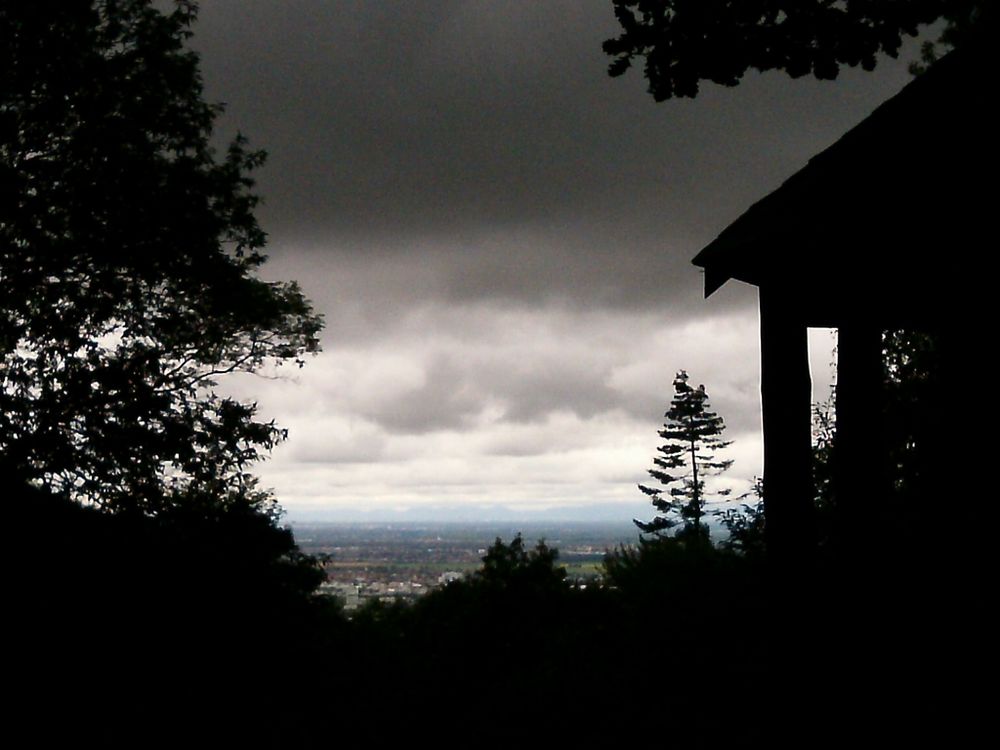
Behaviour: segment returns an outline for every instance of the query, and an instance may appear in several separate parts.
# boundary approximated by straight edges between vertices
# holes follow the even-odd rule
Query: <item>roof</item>
[[[855,291],[891,297],[891,305],[917,305],[919,297],[945,285],[960,284],[969,262],[982,255],[982,236],[996,224],[990,214],[994,200],[981,186],[983,179],[996,180],[996,126],[985,101],[993,89],[992,68],[983,46],[955,50],[935,64],[775,190],[746,211],[692,260],[705,269],[705,294],[710,295],[731,278],[757,285],[809,286],[808,299],[843,297],[829,294],[849,284]]]

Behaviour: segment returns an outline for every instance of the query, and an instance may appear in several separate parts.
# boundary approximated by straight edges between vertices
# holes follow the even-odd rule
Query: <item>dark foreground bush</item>
[[[312,594],[323,575],[314,563],[298,552],[290,533],[249,507],[192,503],[163,517],[111,515],[26,487],[15,487],[4,499],[7,513],[5,567],[13,584],[8,590],[8,636],[12,654],[5,676],[17,697],[14,706],[15,727],[33,736],[38,743],[91,739],[141,746],[170,742],[229,741],[252,737],[256,744],[279,746],[301,734],[321,707],[316,689],[346,628],[337,608]]]

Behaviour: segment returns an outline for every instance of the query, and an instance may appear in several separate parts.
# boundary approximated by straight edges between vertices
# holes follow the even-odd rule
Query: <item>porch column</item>
[[[838,355],[836,401],[835,484],[838,537],[845,550],[868,548],[867,541],[877,539],[884,524],[890,487],[886,466],[882,422],[882,332],[880,327],[863,321],[842,324],[838,329]]]
[[[811,381],[808,356],[807,327],[796,306],[780,291],[762,286],[759,292],[761,344],[761,387],[764,446],[764,500],[768,549],[773,559],[781,564],[794,562],[809,554],[815,542],[811,461]]]

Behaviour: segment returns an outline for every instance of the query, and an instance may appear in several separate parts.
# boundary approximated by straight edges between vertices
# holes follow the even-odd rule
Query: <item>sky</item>
[[[225,386],[289,431],[289,437],[257,471],[264,486],[273,488],[290,521],[545,518],[623,520],[654,515],[636,484],[647,480],[676,371],[685,368],[726,422],[733,468],[719,481],[741,494],[762,469],[756,291],[734,280],[705,301],[702,276],[689,260],[737,217],[906,84],[917,44],[907,45],[898,61],[883,59],[875,73],[847,70],[834,83],[752,72],[734,89],[706,84],[698,98],[654,103],[638,70],[612,80],[600,42],[618,33],[609,0],[447,0],[402,2],[321,0],[204,0],[192,45],[201,55],[206,99],[227,105],[216,130],[220,145],[239,131],[270,156],[257,175],[261,225],[269,233],[267,279],[297,279],[324,319],[323,351],[300,370],[286,368],[238,378]],[[827,396],[833,341],[828,331],[814,331],[811,337],[815,398]]]

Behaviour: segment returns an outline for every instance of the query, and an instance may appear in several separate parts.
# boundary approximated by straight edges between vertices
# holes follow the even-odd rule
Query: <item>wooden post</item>
[[[764,501],[769,555],[780,565],[796,565],[811,554],[815,541],[811,460],[811,381],[808,356],[807,327],[792,303],[780,292],[762,285],[760,289],[761,381],[764,445]]]
[[[837,515],[837,535],[843,549],[861,553],[880,537],[886,521],[887,503],[890,488],[886,466],[882,424],[882,332],[880,326],[856,321],[840,325],[838,332],[838,356],[836,402],[835,488]]]

